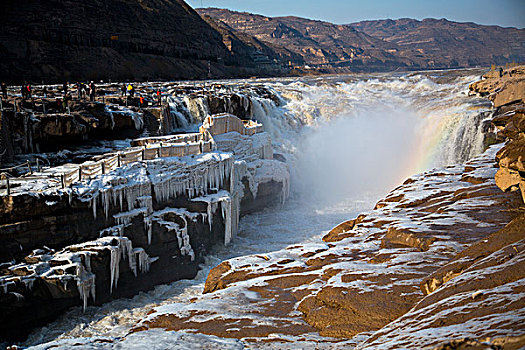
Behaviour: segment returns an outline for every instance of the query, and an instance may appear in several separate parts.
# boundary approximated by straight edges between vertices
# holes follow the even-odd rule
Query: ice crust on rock
[[[337,310],[347,310],[344,301],[349,302],[348,311],[357,306],[351,301],[356,298],[374,298],[378,300],[399,298],[400,308],[406,298],[414,303],[424,297],[419,284],[429,273],[446,264],[469,243],[504,226],[506,218],[495,216],[494,201],[505,201],[505,195],[494,187],[493,159],[500,146],[492,146],[488,151],[464,165],[432,170],[424,174],[416,175],[377,204],[376,208],[362,217],[339,241],[304,243],[271,253],[245,256],[224,261],[217,270],[217,276],[210,279],[211,273],[206,284],[209,292],[186,304],[170,304],[158,307],[138,325],[151,329],[173,318],[178,330],[184,330],[186,322],[191,329],[195,323],[222,324],[228,319],[248,325],[229,328],[232,336],[241,336],[256,327],[273,327],[278,334],[285,323],[298,325],[319,313],[330,315]],[[479,320],[489,329],[493,325],[515,322],[516,318],[508,313],[492,319],[488,317]],[[413,239],[404,246],[388,245],[388,229],[395,229],[401,236]],[[442,327],[435,335],[469,336],[476,333],[454,327]],[[407,344],[393,342],[403,340],[405,332],[401,322],[388,349]],[[462,177],[466,166],[473,169],[469,173],[475,174],[479,181],[469,182]],[[451,280],[448,284],[461,283],[462,279],[476,279],[476,272]],[[292,294],[298,299],[290,306],[287,299],[281,300],[279,296]],[[311,303],[306,300],[319,300],[319,304],[307,312],[302,307]],[[438,317],[425,320],[423,309],[418,311],[422,322],[432,324]],[[254,290],[263,290],[256,299],[246,297]],[[469,292],[452,298],[473,299],[473,293]],[[292,310],[275,318],[273,311],[282,309]],[[512,297],[511,293],[507,293],[508,302],[517,302],[522,295]],[[432,237],[427,246],[423,244],[429,233]],[[380,308],[362,312],[381,313]],[[508,285],[493,293],[504,293]],[[444,306],[453,300],[443,299]],[[429,335],[422,330],[417,336]],[[272,296],[263,297],[265,290]],[[349,332],[354,328],[350,320]],[[450,231],[450,224],[457,229]],[[464,199],[468,195],[474,198]]]
[[[248,166],[248,171],[250,175],[250,190],[254,198],[257,196],[259,184],[268,183],[272,181],[282,183],[281,198],[281,204],[284,204],[290,193],[290,173],[287,164],[278,161],[262,159],[250,163]]]
[[[212,225],[213,215],[220,205],[223,221],[224,219],[225,229],[224,244],[229,244],[232,238],[237,232],[240,211],[239,207],[239,203],[228,191],[222,190],[214,194],[203,197],[192,198],[193,201],[203,202],[207,202],[207,218],[211,230]]]
[[[154,213],[151,220],[164,228],[169,232],[175,232],[181,256],[189,256],[192,262],[195,260],[195,253],[190,243],[190,238],[188,234],[188,220],[196,221],[199,214],[190,212],[184,209],[167,208],[163,210]],[[176,222],[164,220],[163,216],[169,213],[175,214],[184,222],[184,226],[182,227]]]
[[[176,236],[181,257],[187,257],[193,262],[196,257],[188,232],[188,223],[199,219],[208,220],[210,231],[213,226],[213,217],[219,212],[224,223],[224,244],[229,244],[238,231],[241,201],[244,195],[244,180],[248,181],[250,189],[255,199],[260,184],[272,181],[282,182],[281,202],[287,199],[289,192],[289,175],[287,165],[274,160],[270,136],[266,133],[245,136],[234,132],[218,136],[217,151],[182,157],[167,157],[125,164],[108,173],[73,184],[64,190],[57,186],[39,187],[38,183],[27,184],[40,192],[30,191],[31,196],[59,195],[69,200],[71,206],[75,200],[89,204],[94,219],[106,222],[108,226],[98,232],[99,239],[66,247],[60,252],[38,256],[38,264],[20,264],[12,267],[32,270],[30,275],[0,277],[0,290],[7,294],[14,285],[21,282],[30,289],[36,279],[56,280],[66,288],[68,281],[74,281],[85,310],[89,298],[95,299],[96,278],[91,269],[91,259],[104,251],[109,253],[109,292],[113,293],[118,286],[121,260],[126,260],[134,275],[148,272],[154,259],[147,254],[148,247],[134,247],[130,239],[125,236],[126,229],[141,219],[150,245],[154,239],[154,226],[159,225]],[[170,203],[176,198],[181,198],[208,203],[206,213],[195,213],[182,209],[169,207]],[[125,109],[107,111],[112,115],[119,113],[131,113],[136,128],[143,128],[142,114]],[[207,113],[203,100],[193,99],[191,108],[198,108],[205,118]],[[170,108],[180,124],[183,117],[191,123],[181,111],[175,113],[173,104]],[[164,219],[168,213],[175,214],[183,223],[178,223]],[[47,205],[52,206],[56,203],[48,201]],[[246,100],[246,109],[251,104]],[[164,210],[154,210],[162,206]]]
[[[135,130],[142,130],[144,124],[143,113],[133,111],[125,106],[111,105],[111,109],[107,104],[104,110],[111,116],[112,126],[113,129],[115,125],[114,116],[116,114],[126,115],[131,118],[134,124]]]
[[[69,281],[75,281],[79,295],[85,310],[90,296],[95,301],[96,276],[91,269],[91,258],[106,250],[110,252],[110,292],[117,287],[120,273],[119,268],[121,258],[127,259],[131,270],[137,276],[138,272],[143,273],[149,271],[150,259],[146,252],[141,248],[133,248],[131,241],[127,237],[107,236],[96,240],[70,246],[59,252],[52,255],[47,254],[35,255],[38,260],[35,264],[22,263],[14,266],[10,269],[23,268],[31,272],[30,275],[17,277],[7,276],[0,277],[0,284],[5,295],[9,292],[9,284],[14,285],[15,281],[24,283],[30,289],[36,279],[54,280],[62,284],[65,290]]]

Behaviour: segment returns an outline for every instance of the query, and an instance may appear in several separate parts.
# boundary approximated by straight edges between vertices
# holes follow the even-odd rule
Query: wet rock
[[[517,66],[506,70],[503,72],[501,77],[497,74],[490,74],[486,76],[486,79],[478,82],[472,83],[469,88],[471,90],[489,98],[493,103],[495,108],[514,103],[525,103],[525,66]]]
[[[432,350],[498,350],[500,349],[517,350],[521,348],[525,345],[525,336],[509,336],[502,338],[482,338],[478,340],[476,339],[467,338],[456,340],[450,341],[436,347]]]
[[[346,221],[338,225],[331,230],[330,230],[328,234],[323,237],[323,242],[337,242],[349,237],[353,236],[352,230],[357,223],[359,223],[359,217],[358,219]]]
[[[525,274],[523,267],[525,260],[525,215],[520,215],[504,228],[460,253],[451,264],[447,264],[434,275],[443,277],[442,284],[433,285],[431,281],[427,280],[425,290],[432,293],[424,298],[409,312],[377,332],[358,348],[363,349],[373,349],[380,344],[383,349],[396,349],[406,347],[428,348],[443,343],[443,336],[453,339],[467,337],[474,339],[512,337],[519,336],[523,329],[520,319],[524,317],[525,303],[525,288],[523,281]],[[524,339],[515,339],[522,344]],[[511,341],[508,348],[513,348]]]
[[[460,274],[478,261],[501,249],[525,238],[525,232],[523,229],[525,226],[525,216],[521,215],[513,220],[502,229],[498,231],[486,238],[472,245],[458,254],[445,266],[441,268],[424,279],[421,284],[421,290],[427,295],[433,292],[445,283]]]
[[[405,229],[400,229],[392,227],[388,227],[386,234],[382,239],[381,243],[382,247],[389,248],[401,246],[402,247],[411,247],[416,248],[422,251],[427,251],[432,243],[437,239],[434,237],[419,237],[415,234],[409,230]]]
[[[297,337],[304,336],[308,326],[318,330],[321,336],[351,338],[360,333],[380,329],[410,314],[410,310],[426,297],[419,287],[425,278],[445,266],[466,247],[485,239],[503,227],[519,214],[519,196],[515,193],[503,193],[495,186],[493,160],[500,146],[493,146],[487,153],[463,166],[450,167],[415,176],[387,196],[393,200],[384,200],[371,212],[337,226],[325,237],[325,241],[298,245],[262,256],[257,255],[228,260],[211,271],[205,287],[206,293],[179,311],[167,308],[157,308],[135,329],[167,328],[175,330],[188,330],[196,327],[207,334],[232,337],[243,337],[255,334],[265,335],[269,326],[275,334],[290,335],[291,328],[283,329],[283,322],[300,326],[292,334]],[[232,333],[222,331],[225,318],[228,324],[238,321]],[[461,181],[465,171],[480,182]],[[512,324],[512,315],[503,317],[511,329],[516,329],[516,323]],[[243,320],[263,317],[264,322],[257,325]],[[203,314],[206,318],[206,324],[203,328],[197,323]],[[427,322],[439,322],[441,313]],[[480,271],[489,273],[490,269],[480,267]],[[247,297],[251,291],[257,291],[257,295]],[[279,319],[270,317],[279,311]],[[467,293],[469,299],[477,289]],[[208,308],[211,302],[215,308]]]
[[[506,191],[520,191],[524,202],[525,202],[525,110],[523,104],[525,101],[525,66],[518,66],[505,70],[500,74],[493,71],[486,75],[486,79],[475,83],[471,84],[470,89],[483,95],[488,95],[498,109],[493,117],[492,122],[502,136],[502,141],[506,141],[505,146],[496,154],[496,161],[498,162],[500,169],[496,175],[496,183],[501,190]]]

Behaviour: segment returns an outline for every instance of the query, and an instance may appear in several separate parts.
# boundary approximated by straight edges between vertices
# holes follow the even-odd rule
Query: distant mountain
[[[335,67],[365,70],[390,70],[402,67],[411,67],[415,64],[408,58],[399,57],[395,54],[398,50],[398,46],[359,31],[348,25],[336,25],[331,23],[296,17],[279,17],[275,18],[214,8],[196,9],[202,16],[208,16],[238,32],[242,32],[254,37],[262,42],[270,44],[274,47],[285,48],[300,57],[292,63],[297,64],[305,63],[313,67],[321,67],[328,68]]]
[[[486,26],[473,23],[461,23],[449,21],[445,19],[425,19],[421,21],[410,19],[365,21],[350,24],[356,29],[376,38],[397,45],[400,49],[400,55],[413,58],[430,67],[455,66],[468,67],[481,65],[486,66],[492,64],[503,64],[509,62],[525,62],[525,29],[507,28],[496,26]]]
[[[295,17],[270,17],[215,8],[196,9],[202,15],[208,16],[236,31],[250,35],[262,42],[287,49],[303,59],[304,64],[323,70],[334,71],[386,71],[400,69],[456,68],[461,67],[487,66],[493,63],[502,64],[513,61],[520,62],[525,61],[525,29],[520,29],[478,25],[473,23],[460,23],[443,20],[430,19],[419,21],[410,19],[367,21],[345,25],[341,25]],[[293,63],[302,64],[299,59]]]
[[[514,61],[525,62],[525,30],[430,19],[419,21],[409,19],[369,21],[342,25],[296,17],[281,17],[275,18],[214,8],[194,10],[182,0],[96,0],[86,1],[28,0],[24,1],[1,1],[0,6],[0,80],[9,82],[34,81],[58,82],[80,80],[204,79],[210,76],[214,78],[233,77],[248,77],[256,75],[287,75],[290,68],[295,69],[292,73],[329,73],[383,71],[486,66]]]

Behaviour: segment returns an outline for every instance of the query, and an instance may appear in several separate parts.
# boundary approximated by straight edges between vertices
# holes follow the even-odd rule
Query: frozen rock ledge
[[[0,245],[4,247],[0,259],[0,339],[15,339],[23,337],[34,327],[50,320],[71,306],[103,303],[113,298],[128,297],[159,284],[195,276],[205,254],[215,244],[227,244],[235,237],[243,204],[252,209],[285,202],[288,195],[289,179],[287,164],[273,159],[270,137],[262,131],[260,124],[243,122],[233,116],[219,116],[213,125],[220,126],[223,121],[236,126],[234,131],[224,127],[212,136],[212,151],[203,153],[198,151],[186,156],[166,156],[124,164],[114,170],[73,184],[65,189],[35,183],[36,192],[29,184],[11,194],[0,197]],[[147,150],[156,147],[155,141],[142,140]],[[236,150],[230,147],[232,139],[236,145]],[[165,142],[159,155],[167,149]]]

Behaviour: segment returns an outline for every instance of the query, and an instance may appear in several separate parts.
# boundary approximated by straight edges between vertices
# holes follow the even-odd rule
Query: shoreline
[[[506,332],[495,318],[492,324],[488,315],[498,312],[498,300],[489,298],[491,293],[499,294],[503,300],[523,299],[523,262],[522,241],[525,237],[525,210],[518,180],[504,188],[499,172],[517,159],[502,161],[509,143],[502,145],[510,131],[519,140],[525,130],[511,129],[499,118],[499,143],[475,159],[465,164],[435,170],[413,176],[378,203],[373,211],[336,226],[321,242],[295,246],[263,256],[250,256],[225,261],[210,271],[203,296],[179,312],[159,307],[135,328],[136,334],[158,328],[174,331],[197,329],[204,334],[255,341],[273,334],[299,339],[315,329],[323,336],[343,338],[337,341],[338,345],[362,343],[357,348],[394,348],[416,344],[422,347],[444,347],[448,344],[477,344],[485,341],[512,349],[525,345],[525,335],[520,333],[518,320],[525,311],[523,303],[512,304],[507,311]],[[228,300],[250,292],[257,292],[258,298],[246,301],[255,311],[236,310],[237,316],[225,319],[221,312],[206,310],[206,301],[212,299],[227,304]],[[266,327],[255,327],[249,320],[256,317],[252,313],[270,316],[278,309],[284,322],[273,321]],[[509,107],[507,102],[503,108],[505,113],[524,117],[519,106]],[[427,194],[410,195],[413,186],[428,187]],[[368,334],[363,341],[344,340],[376,330],[375,335]],[[513,270],[503,278],[491,275],[491,270],[500,271]],[[196,321],[203,312],[208,320],[204,325]],[[428,322],[422,323],[418,310],[424,311]],[[466,276],[485,276],[481,283],[474,283],[475,277]],[[448,301],[447,317],[440,315]],[[477,323],[477,317],[482,317],[487,324]],[[480,288],[490,290],[489,294],[479,293]],[[407,327],[411,327],[412,338],[408,339]],[[433,222],[428,227],[422,223],[429,219]],[[406,220],[407,213],[413,213],[413,219]],[[500,115],[495,108],[493,121]],[[452,315],[473,314],[466,318]],[[510,156],[519,157],[520,153],[512,152]],[[457,284],[462,284],[461,291],[455,289]]]
[[[297,246],[264,255],[252,256],[229,260],[215,268],[215,274],[208,277],[207,294],[184,308],[185,317],[166,308],[162,308],[143,320],[127,338],[147,337],[148,332],[160,332],[170,337],[171,332],[161,330],[156,327],[177,330],[203,328],[203,333],[250,342],[259,341],[285,345],[289,341],[299,341],[303,338],[337,346],[355,346],[371,336],[366,330],[350,340],[342,340],[351,334],[353,328],[345,326],[348,311],[362,313],[380,328],[384,318],[399,320],[384,306],[389,303],[401,303],[401,309],[407,311],[423,295],[434,292],[435,286],[452,283],[445,276],[455,277],[471,267],[467,264],[447,264],[454,259],[454,253],[462,254],[462,247],[484,240],[490,230],[503,227],[517,212],[520,201],[518,193],[507,194],[500,191],[494,184],[495,169],[493,160],[501,144],[472,163],[444,168],[413,176],[379,202],[371,212],[337,226],[320,242],[307,246]],[[215,302],[229,309],[228,301],[242,299],[255,314],[242,317],[221,320],[221,314],[206,309],[206,300]],[[377,286],[385,285],[397,279],[404,296],[396,299],[387,292],[387,298],[381,297],[381,291],[372,291],[376,296],[361,296]],[[399,265],[394,274],[383,273],[384,281],[371,275],[359,277],[350,270],[353,263],[360,269],[365,266],[371,270]],[[249,318],[256,320],[260,316],[283,319],[277,328],[255,326]],[[406,257],[429,259],[421,265],[405,266],[416,276],[402,277]],[[361,303],[376,300],[381,304],[368,310],[352,307],[352,297]],[[451,226],[471,235],[469,239],[455,236],[448,241],[445,236]],[[426,222],[427,231],[411,224],[402,216],[408,213],[414,217],[415,222]],[[482,247],[474,252],[473,260],[480,260],[479,251],[486,255],[493,253]],[[447,217],[446,212],[449,206],[457,216]],[[209,320],[203,324],[198,320],[203,315]],[[502,205],[508,206],[508,211],[499,213]],[[346,249],[355,244],[364,249]],[[315,333],[320,330],[325,337],[315,337]],[[346,274],[338,270],[348,268],[351,272]],[[476,301],[484,296],[473,292],[476,297]],[[442,275],[435,269],[438,264],[441,268]],[[446,258],[439,258],[438,253],[443,253]],[[414,283],[414,279],[420,279],[422,283]],[[320,278],[309,279],[320,273]],[[344,321],[335,325],[329,322]],[[431,259],[438,259],[434,266]],[[495,205],[494,197],[500,205]],[[338,339],[331,336],[344,336]]]

